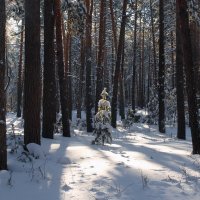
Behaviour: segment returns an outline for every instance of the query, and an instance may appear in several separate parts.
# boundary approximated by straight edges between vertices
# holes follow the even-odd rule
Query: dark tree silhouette
[[[137,8],[138,0],[136,0],[135,3],[135,12],[134,27],[134,40],[133,55],[133,60],[132,75],[132,100],[131,98],[132,102],[132,110],[135,111],[136,101],[135,93],[137,92],[135,92],[136,86],[135,88],[136,82],[136,54],[137,48],[136,50],[137,44],[137,40],[136,42],[137,36],[137,23],[138,13]]]
[[[159,109],[159,121],[158,119],[159,127],[159,132],[164,133],[165,133],[165,107],[164,100],[165,96],[164,85],[165,65],[164,45],[164,2],[163,0],[159,0],[159,66],[158,83],[159,83],[158,87],[158,91]]]
[[[21,113],[22,99],[22,91],[23,89],[22,87],[23,83],[22,85],[23,79],[23,66],[22,68],[23,62],[22,63],[23,59],[23,46],[24,38],[23,23],[22,24],[21,33],[20,40],[20,44],[19,59],[18,72],[17,89],[17,117],[21,117]]]
[[[118,87],[118,83],[120,74],[121,60],[122,60],[123,44],[125,35],[125,31],[126,19],[127,18],[126,13],[127,6],[128,0],[124,0],[123,5],[122,17],[121,24],[119,39],[119,41],[117,55],[116,65],[114,75],[113,93],[111,104],[111,125],[115,128],[116,128],[117,112],[117,101]]]
[[[97,62],[96,77],[96,91],[95,108],[95,113],[99,112],[98,111],[98,103],[101,98],[101,92],[103,88],[103,82],[102,80],[104,68],[103,65],[104,54],[105,46],[105,16],[106,18],[105,10],[106,2],[105,0],[101,0],[100,7],[100,15],[99,32],[99,39],[98,56]]]
[[[44,62],[43,83],[43,115],[42,132],[42,136],[45,138],[53,138],[54,129],[54,125],[56,122],[56,90],[55,69],[55,61],[54,40],[54,20],[55,16],[51,14],[53,9],[54,4],[54,0],[45,0],[44,3]]]
[[[183,56],[181,40],[180,33],[181,35],[180,24],[180,17],[178,13],[179,11],[178,5],[176,5],[176,46],[176,81],[177,99],[177,126],[178,124],[177,131],[177,138],[182,139],[186,139],[185,124],[185,117],[184,98],[184,82],[183,63]]]
[[[41,77],[40,73],[41,69],[40,62],[40,0],[31,1],[29,0],[25,0],[25,69],[24,92],[24,141],[25,145],[31,143],[35,143],[40,144],[40,121],[41,99]]]
[[[7,168],[7,160],[6,133],[6,103],[5,84],[5,24],[6,20],[5,5],[5,0],[1,0],[0,3],[0,170],[6,170]]]
[[[63,136],[68,137],[70,137],[70,131],[69,118],[67,104],[67,82],[66,77],[67,75],[65,70],[64,69],[63,46],[62,35],[61,16],[61,5],[60,0],[56,0],[54,1],[55,5],[54,10],[55,8],[56,24],[56,37],[57,53],[57,57],[58,73],[59,77],[60,95],[61,110],[62,116],[63,134]]]
[[[197,105],[196,90],[196,86],[194,76],[194,66],[192,52],[192,48],[190,35],[189,20],[188,12],[187,1],[183,0],[178,0],[176,1],[178,8],[178,13],[180,20],[180,28],[183,53],[184,61],[184,66],[186,78],[186,87],[188,100],[189,116],[189,120],[191,129],[192,139],[193,150],[193,154],[200,154],[200,133],[198,121],[198,110]]]
[[[92,54],[91,50],[92,44],[91,31],[92,33],[92,22],[93,4],[93,0],[85,0],[87,10],[86,19],[86,33],[85,31],[86,39],[85,45],[86,67],[86,98],[85,96],[86,102],[86,116],[87,132],[91,132],[93,131],[92,122],[92,112],[91,114],[92,106],[92,100],[91,79],[91,75],[92,59],[91,61]]]

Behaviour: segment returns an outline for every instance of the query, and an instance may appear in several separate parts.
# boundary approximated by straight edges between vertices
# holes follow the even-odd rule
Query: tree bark
[[[153,0],[150,0],[150,4],[151,16],[151,25],[152,29],[151,27],[152,35],[153,48],[153,52],[154,68],[153,70],[154,74],[153,72],[154,77],[153,75],[154,85],[155,89],[157,89],[157,78],[158,80],[157,73],[157,61],[156,56],[157,58],[156,52],[156,48],[155,33],[154,21],[153,16],[152,1]]]
[[[182,139],[186,139],[185,121],[185,117],[184,98],[184,82],[183,63],[183,59],[182,44],[180,35],[181,35],[180,25],[180,21],[179,10],[178,5],[176,5],[176,80],[177,106],[177,126],[178,124],[177,131],[177,138]]]
[[[163,0],[159,0],[159,75],[158,79],[159,83],[158,90],[159,110],[159,122],[158,120],[159,126],[159,132],[164,133],[165,133],[165,107],[164,100],[165,96],[164,85],[165,68],[165,64],[164,45],[164,4]]]
[[[190,35],[189,22],[188,10],[187,3],[185,0],[178,0],[176,1],[179,11],[178,9],[178,14],[180,18],[180,25],[181,37],[183,52],[184,62],[184,66],[186,78],[186,86],[188,101],[189,114],[189,118],[191,129],[192,140],[193,150],[193,154],[200,154],[200,133],[198,121],[198,112],[196,94],[196,87],[194,79],[194,66],[192,52],[192,48]]]
[[[92,111],[91,113],[92,107],[92,94],[91,83],[91,79],[92,57],[92,53],[91,49],[92,45],[92,40],[91,36],[92,30],[92,22],[93,4],[93,0],[85,0],[86,4],[87,11],[86,22],[86,33],[85,31],[86,39],[85,47],[86,59],[86,98],[85,96],[86,104],[86,116],[87,132],[91,132],[93,131],[92,122]]]
[[[98,111],[98,103],[101,98],[101,93],[103,89],[103,82],[102,80],[104,68],[103,65],[104,54],[105,46],[105,10],[106,2],[105,0],[101,0],[100,12],[100,16],[99,33],[99,40],[98,57],[97,63],[96,76],[96,92],[95,109],[95,113],[99,112]]]
[[[23,37],[24,39],[23,22],[22,25],[20,38],[20,42],[19,59],[18,71],[17,88],[17,117],[21,117],[21,113],[22,99],[22,89],[23,71],[22,67],[23,63],[22,65],[23,57],[23,41],[24,43]]]
[[[54,126],[56,122],[56,89],[55,68],[55,60],[54,39],[54,21],[55,17],[52,13],[53,8],[54,4],[54,0],[45,0],[44,3],[44,62],[43,83],[43,115],[42,132],[42,136],[45,138],[53,138],[54,130]]]
[[[120,70],[122,55],[123,47],[123,43],[125,35],[125,29],[126,21],[127,15],[126,17],[126,12],[128,1],[129,0],[124,0],[123,3],[122,19],[121,24],[119,40],[118,47],[117,57],[115,71],[114,76],[113,93],[111,104],[111,124],[113,128],[116,128],[117,112],[117,103],[118,87],[118,83],[120,74]]]
[[[85,48],[84,41],[84,36],[81,36],[81,41],[80,56],[80,67],[79,76],[78,91],[77,107],[77,118],[80,118],[81,120],[81,113],[82,101],[83,97],[82,99],[83,89],[83,80],[85,65],[85,51],[84,46]]]
[[[122,57],[120,70],[119,83],[119,107],[120,113],[119,111],[122,120],[126,119],[125,118],[125,102],[124,95],[125,97],[124,90],[124,63],[125,57],[124,44],[125,46],[124,41],[123,42]]]
[[[135,111],[136,97],[136,90],[135,92],[136,88],[136,61],[137,41],[136,42],[137,38],[137,23],[138,13],[137,8],[138,0],[136,0],[135,3],[135,12],[134,27],[134,40],[133,55],[133,60],[132,75],[132,110]]]
[[[5,70],[6,66],[5,65],[5,29],[6,19],[5,4],[5,0],[1,0],[0,3],[0,170],[7,170],[7,155],[6,136],[6,101],[5,82]]]
[[[110,13],[111,15],[112,27],[113,39],[115,50],[115,54],[117,54],[117,38],[116,23],[115,18],[113,10],[113,0],[109,0]]]
[[[66,77],[67,69],[64,69],[63,45],[62,36],[61,16],[61,4],[60,0],[55,0],[54,2],[55,7],[56,25],[56,38],[57,56],[58,74],[59,78],[60,94],[61,111],[62,115],[63,134],[64,137],[70,137],[70,128],[68,111],[67,104],[67,82]]]
[[[24,141],[25,145],[31,143],[35,143],[40,144],[40,126],[41,128],[40,122],[41,100],[41,78],[40,71],[41,73],[40,52],[40,0],[31,1],[25,0],[25,69],[24,92]]]

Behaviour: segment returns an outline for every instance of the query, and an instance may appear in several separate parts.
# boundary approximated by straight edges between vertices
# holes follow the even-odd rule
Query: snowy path
[[[66,200],[148,200],[199,200],[200,192],[200,156],[191,156],[191,142],[178,140],[173,137],[166,137],[157,133],[155,129],[151,128],[146,125],[136,124],[128,131],[121,129],[112,133],[114,140],[112,145],[91,145],[92,136],[80,131],[76,130],[71,138],[64,138],[60,135],[55,135],[55,139],[42,139],[42,148],[46,155],[45,159],[38,159],[31,163],[23,163],[17,160],[18,155],[14,154],[8,156],[9,163],[9,168],[12,172],[11,185],[2,185],[0,175],[0,200]]]

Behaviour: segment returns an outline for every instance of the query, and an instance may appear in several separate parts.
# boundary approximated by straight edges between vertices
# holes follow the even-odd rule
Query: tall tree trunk
[[[103,82],[102,80],[104,67],[103,69],[103,62],[105,46],[105,12],[106,2],[105,0],[101,0],[100,12],[100,16],[99,33],[99,40],[98,57],[97,63],[96,76],[96,92],[95,109],[95,113],[99,112],[98,111],[98,102],[101,98],[101,94],[103,87]]]
[[[123,42],[122,57],[120,70],[119,83],[119,89],[120,87],[119,92],[120,90],[119,95],[120,95],[119,98],[119,105],[120,115],[122,120],[125,119],[125,102],[123,101],[125,101],[124,97],[125,99],[124,90],[124,66],[125,54],[124,47],[125,45],[123,40]]]
[[[178,8],[178,14],[180,18],[180,24],[181,38],[183,51],[184,63],[186,79],[186,87],[188,99],[189,115],[189,119],[191,128],[192,140],[193,150],[193,154],[200,154],[200,133],[198,121],[198,111],[197,107],[196,90],[194,78],[194,66],[192,54],[192,48],[190,35],[189,22],[188,10],[187,3],[185,0],[178,0],[176,1]]]
[[[113,0],[109,0],[110,12],[111,16],[112,26],[113,39],[115,50],[116,55],[117,53],[117,38],[116,23],[115,18],[113,10]]]
[[[114,81],[113,77],[116,60],[117,50],[117,35],[116,26],[116,22],[113,9],[113,0],[110,0],[109,2],[110,12],[112,24],[112,35],[113,33],[112,42],[112,61],[111,76],[111,85],[113,85],[113,81]]]
[[[81,118],[81,111],[82,101],[83,97],[82,99],[83,89],[83,80],[85,65],[85,51],[84,46],[85,48],[84,41],[84,37],[82,34],[81,39],[80,55],[80,65],[79,76],[78,91],[77,107],[77,118]]]
[[[149,37],[148,52],[148,73],[147,71],[148,76],[146,77],[148,77],[147,86],[147,90],[146,103],[149,103],[150,97],[150,89],[152,85],[152,79],[151,64],[151,48],[150,35]]]
[[[152,26],[151,30],[152,32],[153,52],[154,67],[153,71],[154,71],[153,75],[155,76],[153,78],[154,82],[154,86],[156,90],[157,88],[157,78],[158,80],[157,73],[157,67],[156,52],[156,48],[155,33],[155,29],[154,24],[153,13],[152,4],[152,0],[150,0],[150,4],[151,16],[151,28]]]
[[[69,115],[69,119],[72,120],[72,111],[73,107],[72,102],[72,37],[70,33],[69,40],[69,63],[67,76],[68,88],[68,105]]]
[[[71,30],[70,23],[71,19],[68,19],[67,24],[67,32],[65,35],[64,25],[64,21],[62,17],[62,29],[64,45],[64,56],[65,64],[64,62],[66,75],[67,87],[67,100],[68,98],[67,105],[69,113],[69,118],[71,121],[72,117],[72,98],[71,81],[71,41],[72,43]]]
[[[136,95],[136,61],[137,41],[136,42],[137,38],[137,23],[138,13],[137,8],[138,0],[136,0],[135,3],[135,12],[134,27],[134,40],[133,55],[133,61],[132,76],[132,110],[135,111],[136,98],[135,93]]]
[[[171,60],[172,74],[172,79],[171,77],[172,83],[172,87],[174,90],[175,86],[175,72],[174,57],[174,36],[173,31],[170,32],[171,42]]]
[[[21,113],[22,99],[22,82],[23,72],[22,67],[23,63],[22,65],[23,55],[23,41],[24,43],[23,37],[24,39],[23,22],[22,24],[20,38],[20,43],[19,58],[18,73],[17,88],[17,117],[21,117]]]
[[[43,83],[43,115],[42,132],[42,136],[45,138],[53,138],[54,130],[54,125],[56,122],[56,89],[55,68],[55,61],[54,40],[54,21],[55,17],[52,13],[53,8],[54,4],[54,0],[45,0],[44,3],[44,62]]]
[[[86,116],[87,132],[91,132],[93,131],[92,122],[92,111],[91,113],[92,107],[92,96],[91,81],[91,77],[92,59],[92,50],[91,52],[92,42],[91,34],[92,32],[92,22],[93,4],[93,0],[85,0],[87,10],[86,23],[86,33],[85,31],[86,39],[85,49],[86,57],[86,98],[85,96],[86,102]]]
[[[24,141],[25,145],[31,143],[35,143],[40,144],[40,126],[41,128],[40,122],[41,100],[41,78],[40,71],[41,73],[40,58],[40,0],[31,1],[29,0],[25,0],[25,69],[24,92]]]
[[[184,98],[184,82],[183,63],[183,59],[182,44],[180,35],[181,35],[180,25],[180,21],[179,10],[178,5],[176,5],[176,82],[177,100],[177,126],[178,124],[177,131],[177,138],[182,139],[186,139],[185,121],[185,117]]]
[[[7,155],[6,136],[6,101],[5,82],[5,67],[6,69],[5,62],[5,27],[6,19],[5,4],[5,0],[0,0],[0,170],[6,170],[7,168]]]
[[[117,112],[117,100],[118,88],[118,84],[120,73],[121,60],[122,56],[123,47],[123,43],[125,35],[125,31],[126,19],[126,12],[128,0],[124,0],[123,3],[123,7],[122,16],[120,32],[118,47],[117,57],[115,71],[114,76],[113,93],[111,104],[111,126],[112,124],[113,128],[116,128]]]
[[[139,73],[138,89],[138,106],[141,108],[143,108],[144,104],[143,97],[143,75],[144,59],[144,23],[142,26],[142,13],[140,13],[140,23],[139,40],[140,44],[139,47],[140,45],[139,52],[140,52],[139,55],[140,60],[139,63],[140,63],[139,66],[138,75]]]
[[[64,69],[63,46],[62,37],[61,18],[61,5],[60,0],[56,0],[54,1],[55,5],[55,9],[56,23],[56,36],[57,54],[58,73],[59,78],[60,94],[61,111],[62,115],[63,134],[64,137],[70,137],[70,131],[69,118],[67,104],[67,84],[66,75],[67,69]]]
[[[164,85],[165,67],[165,63],[164,46],[164,4],[163,0],[159,0],[159,78],[158,76],[159,83],[158,90],[159,108],[159,122],[158,120],[159,126],[159,132],[164,133],[165,133],[165,107],[164,100],[165,96]]]

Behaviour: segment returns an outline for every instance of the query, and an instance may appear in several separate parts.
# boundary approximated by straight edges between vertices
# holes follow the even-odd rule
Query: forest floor
[[[9,113],[7,116],[8,138],[8,165],[9,171],[0,171],[0,199],[5,200],[107,200],[192,200],[199,200],[200,192],[200,155],[191,155],[192,148],[189,128],[187,131],[188,136],[186,141],[176,139],[176,129],[172,127],[168,127],[165,135],[158,133],[156,126],[150,126],[146,124],[137,123],[125,130],[119,123],[118,128],[112,131],[113,143],[104,145],[92,145],[91,142],[94,138],[94,136],[78,129],[73,127],[72,138],[65,138],[60,134],[56,134],[54,139],[41,139],[42,146],[32,145],[31,152],[34,156],[23,152],[23,148],[19,145],[23,137],[22,123],[21,120],[15,118],[14,114]],[[14,135],[11,124],[14,124]]]

